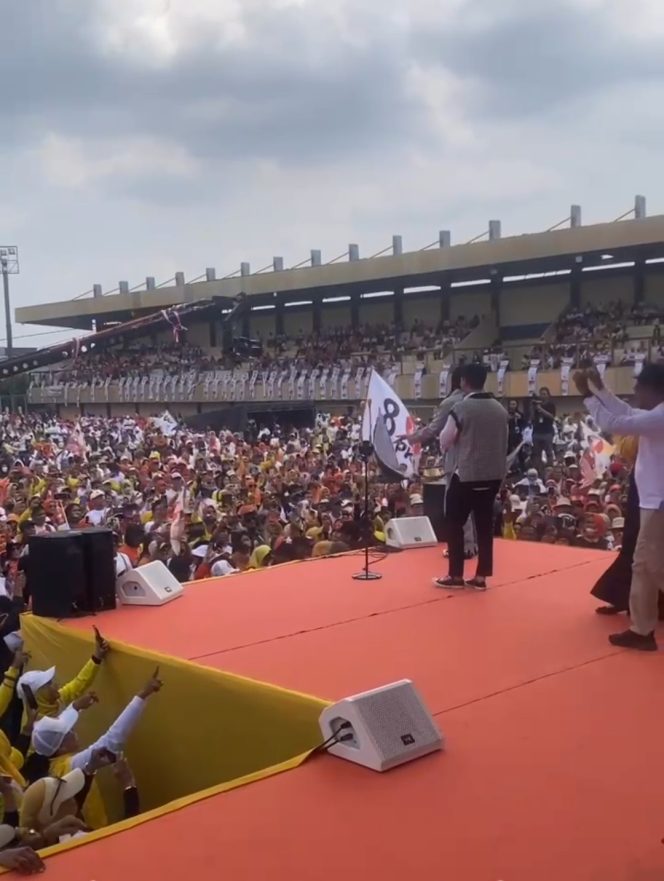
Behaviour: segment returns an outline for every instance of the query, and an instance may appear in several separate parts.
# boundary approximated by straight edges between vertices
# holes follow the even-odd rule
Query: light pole
[[[19,274],[19,263],[18,250],[16,246],[0,246],[0,265],[3,281],[4,300],[6,327],[6,357],[10,359],[13,355],[13,345],[12,322],[9,289],[9,274]]]

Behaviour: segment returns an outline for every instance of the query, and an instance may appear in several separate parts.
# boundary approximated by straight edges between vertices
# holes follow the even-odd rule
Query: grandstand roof
[[[242,291],[258,303],[272,301],[275,292],[288,299],[391,290],[400,286],[433,285],[484,278],[491,274],[512,275],[570,269],[580,256],[584,266],[600,263],[604,254],[610,254],[616,262],[664,258],[664,214],[648,218],[549,231],[345,262],[259,273],[224,279],[71,300],[17,308],[16,322],[90,329],[93,320],[124,321],[173,305],[208,298],[231,299]]]

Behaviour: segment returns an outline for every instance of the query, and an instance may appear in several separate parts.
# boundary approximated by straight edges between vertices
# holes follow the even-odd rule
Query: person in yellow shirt
[[[100,667],[110,648],[99,632],[95,629],[95,648],[92,656],[73,680],[61,686],[57,684],[55,666],[45,671],[30,671],[23,674],[18,681],[17,688],[18,696],[26,703],[25,685],[31,690],[37,702],[37,719],[45,716],[56,717],[68,706],[83,695],[92,686]]]
[[[12,700],[17,682],[24,666],[29,660],[29,655],[21,649],[14,653],[11,666],[8,668],[0,685],[0,718],[5,714]]]
[[[62,779],[77,767],[87,774],[95,773],[93,765],[100,752],[107,754],[112,761],[123,751],[129,736],[140,719],[150,696],[161,690],[162,686],[158,668],[142,690],[133,698],[106,732],[89,747],[82,749],[74,729],[78,720],[78,710],[73,706],[67,707],[57,718],[43,717],[35,723],[32,735],[32,744],[36,755],[49,760],[48,772],[51,776]],[[90,828],[97,829],[108,824],[102,797],[95,780],[91,785],[83,806],[83,818]]]
[[[13,779],[21,788],[26,784],[20,772],[24,761],[23,755],[16,749],[14,749],[4,732],[0,731],[0,774]],[[29,655],[20,648],[15,654],[11,665],[6,672],[0,688],[0,719],[10,707],[17,681],[25,664],[29,659]]]

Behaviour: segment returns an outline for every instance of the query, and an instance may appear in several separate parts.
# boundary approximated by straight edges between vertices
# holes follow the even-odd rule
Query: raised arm
[[[75,678],[61,687],[59,691],[59,698],[62,704],[69,705],[79,698],[90,688],[96,677],[100,666],[109,651],[109,646],[95,627],[95,648],[91,658],[79,672]]]
[[[85,769],[91,760],[93,751],[105,749],[116,754],[122,752],[126,742],[142,715],[148,698],[161,689],[162,685],[161,681],[158,677],[159,673],[157,669],[142,691],[133,698],[105,733],[90,746],[71,757],[71,767]]]
[[[613,413],[605,407],[602,399],[597,395],[584,400],[586,408],[601,430],[608,433],[622,435],[647,436],[664,432],[664,412],[660,410],[647,411],[634,409],[626,405],[628,412],[622,415]]]
[[[458,396],[449,396],[443,400],[429,423],[409,435],[404,436],[411,443],[425,444],[437,437],[444,428],[450,413],[455,405],[458,401]]]

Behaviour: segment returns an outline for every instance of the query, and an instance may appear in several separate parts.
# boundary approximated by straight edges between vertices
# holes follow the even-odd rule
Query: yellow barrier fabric
[[[82,713],[77,728],[81,744],[86,746],[103,733],[135,693],[141,688],[159,664],[164,689],[149,699],[147,708],[127,746],[127,756],[136,775],[142,809],[153,816],[300,764],[321,740],[318,719],[326,701],[113,641],[112,649],[93,685],[101,703]],[[27,650],[33,654],[29,669],[44,669],[55,664],[59,684],[71,679],[90,656],[94,638],[49,620],[26,615],[21,620]],[[103,771],[98,775],[110,821],[121,820],[121,795],[110,771]]]

